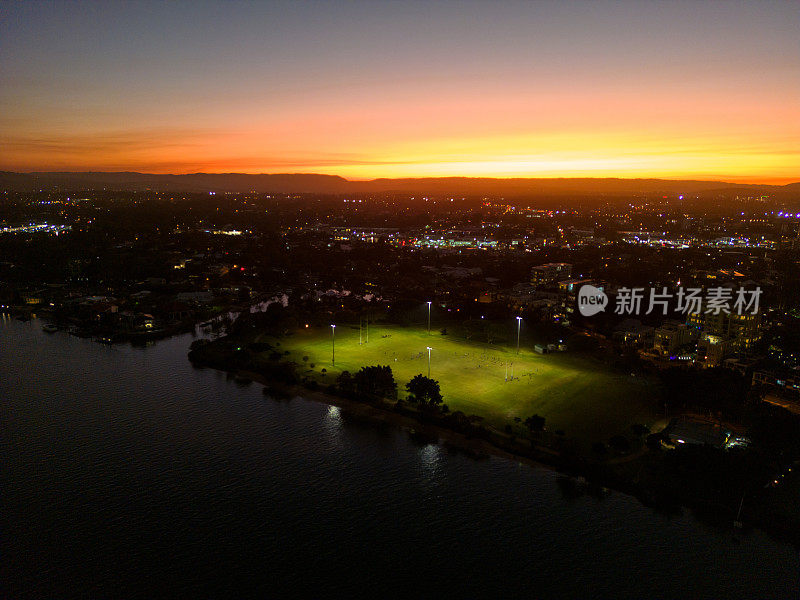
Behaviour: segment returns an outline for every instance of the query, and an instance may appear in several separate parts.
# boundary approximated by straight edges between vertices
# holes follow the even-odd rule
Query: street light
[[[519,354],[520,346],[520,333],[522,317],[518,316],[516,317],[518,325],[517,338],[517,354]]]
[[[430,335],[431,327],[431,306],[432,302],[428,300],[427,304],[428,308],[428,335]]]
[[[335,324],[331,324],[332,342],[332,366],[335,366],[335,329],[336,325]]]
[[[427,347],[428,353],[428,378],[430,378],[431,362],[431,352],[432,348],[431,347]]]

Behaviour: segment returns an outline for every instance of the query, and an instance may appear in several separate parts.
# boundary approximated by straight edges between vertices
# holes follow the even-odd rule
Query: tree
[[[579,352],[592,354],[597,352],[599,348],[599,344],[596,338],[587,334],[580,333],[573,335],[567,339],[567,345],[570,352]]]
[[[337,383],[341,391],[348,393],[352,393],[354,389],[354,381],[349,371],[346,370],[341,373],[337,379]]]
[[[508,326],[489,323],[485,324],[485,331],[488,344],[507,343],[509,336]]]
[[[412,402],[417,402],[423,405],[433,406],[437,406],[441,404],[443,399],[440,390],[439,382],[419,374],[407,383],[405,387],[409,394],[409,400]]]
[[[397,385],[394,379],[392,371],[389,366],[371,366],[367,367],[362,367],[353,377],[353,382],[356,394],[359,396],[369,398],[383,398],[396,399],[397,395]]]
[[[535,414],[525,419],[524,423],[528,428],[531,432],[538,431],[543,431],[545,423],[545,417]]]
[[[609,446],[616,450],[620,452],[628,452],[630,449],[630,443],[627,438],[621,435],[614,435],[609,441]]]
[[[745,403],[750,385],[750,381],[734,371],[718,367],[695,371],[675,367],[661,372],[661,376],[665,391],[665,400],[672,406],[695,406],[712,411],[720,411],[727,414],[737,414]]]
[[[464,321],[461,325],[461,330],[462,328],[464,338],[468,340],[477,339],[485,339],[485,322],[479,319],[471,319]]]

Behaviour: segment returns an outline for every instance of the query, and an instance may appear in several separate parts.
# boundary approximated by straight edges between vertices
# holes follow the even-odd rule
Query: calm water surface
[[[798,551],[756,530],[734,544],[731,533],[712,529],[687,514],[669,517],[656,512],[623,494],[565,499],[555,473],[498,459],[475,461],[433,445],[418,445],[398,428],[359,423],[335,408],[303,400],[277,401],[264,397],[260,385],[243,386],[214,371],[194,369],[185,358],[191,336],[176,337],[147,348],[105,346],[59,333],[43,333],[39,321],[27,323],[0,318],[0,398],[2,402],[2,570],[7,594],[13,598],[56,598],[347,597],[640,598],[743,598],[798,597]]]

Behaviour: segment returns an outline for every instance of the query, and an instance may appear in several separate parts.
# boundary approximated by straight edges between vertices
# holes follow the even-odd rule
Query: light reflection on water
[[[437,444],[427,444],[418,451],[424,471],[431,477],[436,477],[439,466],[442,459],[441,456],[442,448]]]

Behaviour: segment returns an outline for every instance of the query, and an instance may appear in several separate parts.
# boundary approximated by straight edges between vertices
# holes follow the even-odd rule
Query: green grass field
[[[389,364],[392,368],[401,398],[405,397],[405,383],[415,375],[428,373],[428,355],[427,346],[431,346],[431,377],[439,382],[444,400],[452,410],[483,416],[488,422],[503,426],[515,417],[524,418],[536,413],[545,417],[548,430],[565,430],[567,436],[590,442],[624,432],[634,423],[652,424],[659,416],[654,386],[643,379],[620,375],[590,361],[562,353],[542,355],[523,348],[518,355],[516,349],[469,342],[435,333],[428,335],[426,329],[378,325],[370,327],[369,343],[359,344],[359,326],[337,325],[335,335],[335,367],[331,362],[331,328],[304,329],[279,340],[263,337],[257,341],[280,342],[280,349],[290,351],[289,358],[298,364],[301,375],[313,375],[321,382],[333,383],[341,371],[357,372],[362,366]],[[320,375],[323,368],[327,370],[326,376]]]

